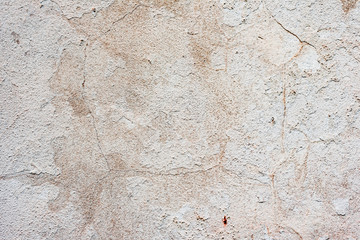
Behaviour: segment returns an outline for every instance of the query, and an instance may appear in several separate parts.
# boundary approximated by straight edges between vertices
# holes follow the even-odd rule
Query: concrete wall
[[[169,0],[43,0],[1,0],[0,8],[0,239],[307,239],[360,239],[360,4],[355,0],[232,0],[204,1]]]

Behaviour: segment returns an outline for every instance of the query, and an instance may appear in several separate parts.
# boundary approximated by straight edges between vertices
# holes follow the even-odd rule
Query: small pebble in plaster
[[[91,10],[94,17],[96,17],[97,11],[96,13],[96,8],[92,8],[92,10]]]
[[[17,42],[15,43],[20,44],[19,36],[20,38],[19,34],[18,34],[14,32],[11,33],[11,34],[13,38],[14,42]]]
[[[275,124],[275,120],[273,116],[271,119],[272,126],[273,125]]]
[[[227,220],[226,216],[224,216],[223,221],[224,226],[228,225],[227,224]]]

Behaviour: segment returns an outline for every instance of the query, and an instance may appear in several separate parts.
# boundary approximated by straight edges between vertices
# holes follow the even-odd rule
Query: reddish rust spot
[[[222,220],[225,227],[227,224],[227,219],[225,215],[223,219],[224,220]]]

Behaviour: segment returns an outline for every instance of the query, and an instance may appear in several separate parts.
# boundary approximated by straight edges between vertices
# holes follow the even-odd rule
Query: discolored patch
[[[153,0],[155,1],[150,1],[151,5],[158,8],[164,7],[169,10],[177,10],[178,7],[177,2],[178,4],[179,0]]]
[[[58,187],[60,192],[54,201],[49,202],[49,209],[55,212],[57,212],[67,207],[69,203],[78,205],[82,214],[85,227],[93,221],[96,210],[100,203],[100,195],[103,190],[103,184],[106,184],[106,179],[107,173],[101,170],[100,166],[93,168],[95,162],[99,161],[101,157],[97,151],[91,147],[95,145],[91,140],[95,138],[90,138],[82,135],[81,131],[74,132],[69,138],[61,137],[54,139],[52,145],[54,152],[54,159],[56,164],[61,170],[61,174],[50,181]],[[94,135],[93,130],[86,131],[87,134]],[[83,228],[79,229],[79,235],[83,230]],[[81,141],[83,146],[84,147],[79,147]],[[69,141],[70,138],[74,141]]]
[[[199,19],[191,28],[188,32],[188,36],[190,41],[190,52],[194,62],[194,66],[204,77],[214,71],[211,66],[211,56],[215,50],[217,48],[223,45],[224,40],[222,31],[219,24],[218,20],[221,16],[220,11],[215,6],[208,4],[201,4],[195,7],[195,9],[198,9]]]
[[[124,161],[123,162],[123,158],[122,154],[118,153],[111,153],[106,156],[108,160],[110,169],[113,170],[121,170],[125,169],[126,165]]]
[[[90,113],[90,112],[85,103],[85,102],[80,93],[71,93],[69,98],[68,101],[72,108],[75,115],[78,116],[85,116]]]
[[[345,13],[347,13],[352,9],[356,7],[356,4],[358,0],[341,0],[342,4],[342,8]]]

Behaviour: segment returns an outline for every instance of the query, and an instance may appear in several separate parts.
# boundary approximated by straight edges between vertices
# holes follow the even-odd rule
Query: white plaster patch
[[[223,6],[223,10],[224,16],[223,20],[225,24],[229,26],[234,27],[242,23],[242,8],[244,7],[245,3],[246,2],[241,1],[221,0],[220,2]]]
[[[321,66],[318,60],[319,57],[316,51],[313,47],[306,45],[305,45],[302,50],[300,54],[296,59],[295,61],[298,65],[299,68],[303,71],[314,71],[319,70]]]
[[[339,215],[344,216],[348,213],[349,209],[349,199],[345,198],[338,198],[334,200],[333,199],[333,203],[336,213]]]

